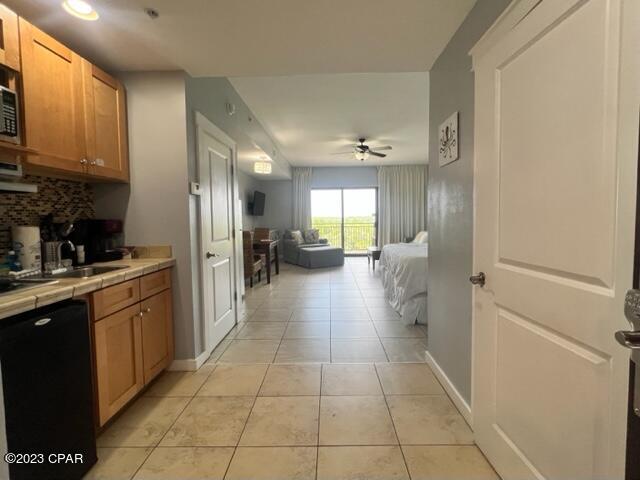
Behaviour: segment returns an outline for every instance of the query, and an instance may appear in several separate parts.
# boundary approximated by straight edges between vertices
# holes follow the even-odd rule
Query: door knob
[[[485,274],[484,272],[479,272],[478,274],[470,276],[469,281],[474,285],[478,285],[482,288],[485,284],[486,279]]]
[[[207,251],[206,256],[207,259],[214,258],[218,257],[218,255],[214,253],[208,252]]]
[[[615,334],[615,338],[618,342],[621,345],[632,350],[640,350],[640,332],[634,331],[616,331]]]

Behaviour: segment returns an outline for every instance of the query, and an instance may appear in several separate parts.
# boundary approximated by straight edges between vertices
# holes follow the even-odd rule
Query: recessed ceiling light
[[[89,21],[94,21],[99,19],[99,15],[93,7],[88,3],[83,0],[64,0],[62,6],[66,12],[78,18]]]

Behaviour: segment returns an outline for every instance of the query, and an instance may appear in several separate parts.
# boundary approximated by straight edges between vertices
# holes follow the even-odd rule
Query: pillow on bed
[[[422,231],[417,233],[412,243],[424,243],[424,244],[428,243],[428,232],[426,231]]]

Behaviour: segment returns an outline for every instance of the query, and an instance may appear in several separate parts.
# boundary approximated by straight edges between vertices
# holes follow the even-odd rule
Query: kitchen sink
[[[52,278],[88,278],[94,276],[103,274],[118,270],[127,268],[127,266],[89,266],[85,267],[77,267],[70,271],[65,272],[51,275]]]

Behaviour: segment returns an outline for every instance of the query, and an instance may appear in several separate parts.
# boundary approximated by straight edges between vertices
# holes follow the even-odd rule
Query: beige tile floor
[[[473,442],[473,434],[424,361],[427,337],[422,326],[404,327],[393,310],[385,306],[380,280],[367,269],[366,260],[353,258],[343,268],[312,272],[285,266],[269,287],[263,283],[248,292],[244,319],[215,350],[207,363],[196,372],[166,372],[98,438],[100,463],[85,478],[109,480],[226,480],[495,480],[497,476]]]

